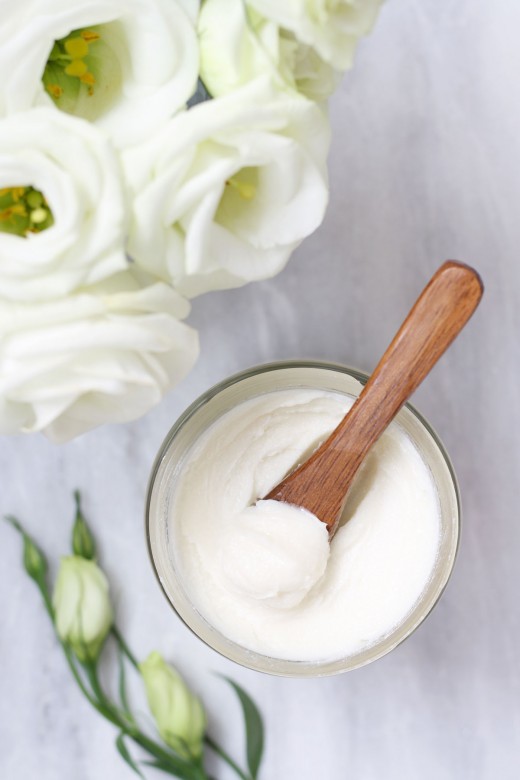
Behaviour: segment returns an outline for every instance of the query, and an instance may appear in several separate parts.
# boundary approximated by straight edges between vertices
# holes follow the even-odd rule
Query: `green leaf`
[[[121,648],[118,644],[119,670],[119,695],[123,711],[130,723],[135,723],[135,720],[129,706],[126,691],[126,681],[124,663],[124,656]]]
[[[246,739],[246,749],[247,763],[253,780],[256,780],[263,753],[264,741],[264,729],[261,715],[256,705],[250,697],[236,682],[225,676],[223,677],[235,691],[238,697],[242,707],[245,725]]]
[[[122,731],[118,736],[116,740],[116,746],[120,754],[125,761],[134,771],[137,774],[144,780],[145,780],[144,776],[135,762],[132,758],[128,750],[124,741],[124,735]]]

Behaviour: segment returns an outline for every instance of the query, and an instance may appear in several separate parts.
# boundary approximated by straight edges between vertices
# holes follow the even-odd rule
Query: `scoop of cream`
[[[221,560],[222,570],[226,581],[235,592],[279,608],[291,608],[297,606],[321,578],[326,569],[330,548],[326,525],[305,509],[273,500],[259,500],[256,505],[247,507],[239,513],[222,541]]]

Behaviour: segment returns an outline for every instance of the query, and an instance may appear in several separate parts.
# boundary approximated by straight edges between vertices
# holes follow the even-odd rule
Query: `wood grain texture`
[[[471,317],[482,297],[483,285],[478,273],[467,265],[453,261],[448,261],[439,268],[419,297],[384,354],[362,392],[348,413],[328,438],[309,459],[272,490],[266,497],[305,508],[327,524],[330,538],[335,533],[348,492],[363,461],[368,452],[407,400],[427,375]]]

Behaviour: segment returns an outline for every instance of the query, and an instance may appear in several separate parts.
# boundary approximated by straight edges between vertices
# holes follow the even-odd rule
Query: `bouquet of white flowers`
[[[0,433],[42,431],[55,441],[64,441],[102,423],[129,421],[143,414],[189,371],[198,355],[197,332],[181,321],[189,314],[189,298],[211,290],[229,288],[274,275],[282,269],[294,248],[322,222],[328,198],[326,161],[329,145],[329,125],[325,100],[337,85],[339,73],[351,65],[357,40],[370,30],[382,0],[155,0],[26,0],[16,5],[0,0],[0,297]]]

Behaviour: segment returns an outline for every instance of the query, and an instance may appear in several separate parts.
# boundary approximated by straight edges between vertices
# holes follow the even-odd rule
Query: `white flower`
[[[137,143],[184,105],[194,92],[198,70],[198,51],[193,19],[197,4],[192,0],[77,0],[21,0],[12,12],[6,9],[0,21],[0,65],[2,76],[0,91],[0,115],[13,113],[40,104],[54,104],[66,111],[93,121],[109,134],[117,145]]]
[[[54,619],[57,633],[61,639],[69,644],[77,657],[82,662],[95,662],[113,621],[113,613],[108,591],[108,582],[103,572],[94,562],[78,556],[62,557],[53,596]]]
[[[201,104],[174,118],[169,125],[146,144],[123,155],[125,171],[135,195],[129,250],[136,261],[156,276],[171,281],[184,295],[193,296],[210,290],[238,286],[248,281],[267,278],[281,270],[293,249],[322,222],[328,198],[326,159],[329,143],[329,121],[317,105],[293,93],[282,93],[267,79],[261,79],[228,95]]]
[[[166,743],[181,755],[187,758],[198,758],[202,752],[202,741],[206,726],[206,716],[201,703],[191,692],[182,678],[174,668],[166,663],[158,652],[154,650],[139,667],[146,690],[148,703],[157,725],[160,734]]]
[[[158,283],[147,286],[129,271],[60,300],[29,305],[0,302],[0,433],[43,431],[53,441],[65,441],[103,423],[126,422],[139,417],[160,401],[163,395],[192,368],[198,353],[198,339],[195,331],[178,320],[188,314],[189,304],[168,286]]]
[[[266,73],[271,73],[274,79],[279,79],[285,87],[289,86],[313,100],[324,100],[334,91],[339,79],[339,73],[321,58],[313,48],[297,40],[292,33],[279,27],[276,23],[263,17],[244,3],[233,0],[205,0],[199,16],[198,27],[200,54],[200,76],[210,93],[215,96],[223,95]],[[220,23],[224,17],[227,23]]]
[[[296,88],[310,99],[320,101],[327,99],[335,90],[338,86],[341,78],[341,72],[332,66],[321,57],[313,47],[300,41],[291,33],[282,30],[280,34],[292,58],[291,68],[294,75]]]
[[[293,33],[298,40],[314,48],[320,57],[337,69],[344,70],[351,66],[359,38],[369,33],[374,23],[383,0],[282,0],[248,0],[249,4],[263,16],[275,22],[281,27]]]
[[[123,249],[127,218],[123,185],[118,161],[109,143],[95,127],[50,108],[38,108],[0,121],[0,297],[21,301],[41,300],[64,295],[79,285],[92,284],[128,266]],[[2,232],[11,228],[14,233]],[[34,215],[40,222],[32,221]],[[30,232],[42,228],[41,232]]]

